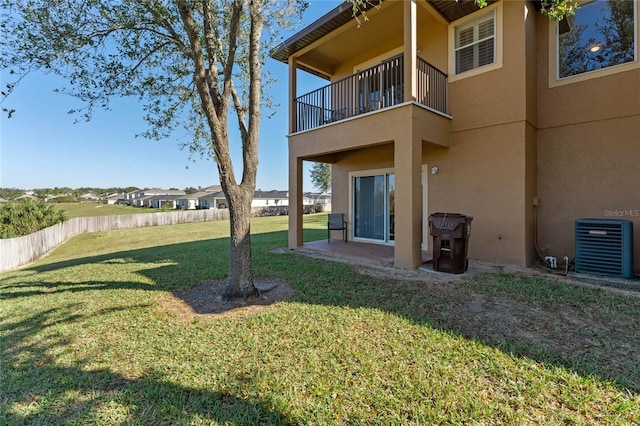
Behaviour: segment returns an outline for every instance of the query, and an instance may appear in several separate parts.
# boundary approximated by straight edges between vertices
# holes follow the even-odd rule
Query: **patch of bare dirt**
[[[349,261],[361,274],[386,281],[381,285],[393,287],[393,296],[412,304],[416,316],[430,319],[436,325],[495,346],[511,342],[531,356],[535,356],[541,350],[555,355],[558,359],[579,370],[574,363],[594,365],[609,379],[618,380],[631,389],[639,389],[638,374],[640,338],[637,332],[640,325],[637,318],[610,316],[606,311],[612,307],[594,304],[570,303],[557,305],[521,302],[503,294],[483,293],[465,285],[465,280],[486,272],[507,272],[515,275],[544,277],[563,285],[578,285],[601,288],[627,297],[640,297],[640,292],[627,289],[622,289],[576,278],[553,275],[534,269],[519,269],[479,262],[472,262],[468,273],[457,275],[435,272],[428,266],[415,271],[408,271],[351,258],[337,261]],[[186,321],[199,320],[203,321],[230,316],[241,316],[257,312],[279,302],[289,300],[294,294],[293,288],[284,280],[257,277],[255,281],[261,295],[248,300],[222,301],[219,296],[225,280],[210,281],[191,288],[176,292],[165,299],[162,309]],[[373,306],[384,309],[386,300],[372,300]],[[332,261],[337,259],[324,257]]]
[[[294,294],[294,290],[286,281],[272,278],[259,278],[254,278],[254,284],[258,289],[260,294],[246,299],[224,300],[220,297],[225,283],[224,279],[209,281],[193,287],[175,292],[163,301],[164,309],[179,317],[189,321],[196,319],[206,320],[226,316],[244,315],[264,309],[276,303],[289,300]]]
[[[581,346],[587,324],[597,328],[598,324],[593,324],[578,310],[567,306],[568,312],[555,312],[538,308],[501,297],[483,295],[471,293],[469,301],[461,305],[449,319],[449,323],[454,323],[463,335],[478,337],[493,343],[498,343],[506,340],[526,342],[557,353],[569,352],[577,346]]]

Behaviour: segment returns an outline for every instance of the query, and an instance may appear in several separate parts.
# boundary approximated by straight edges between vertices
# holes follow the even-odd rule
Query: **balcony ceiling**
[[[271,52],[272,58],[286,63],[290,55],[296,54],[299,68],[328,79],[333,74],[336,67],[343,62],[368,50],[397,39],[398,45],[402,44],[403,1],[389,0],[383,1],[373,0],[366,13],[369,20],[365,21],[363,17],[354,18],[350,2],[337,7],[283,43]],[[477,10],[474,0],[424,0],[418,6],[418,27],[443,18],[446,22],[451,22]],[[489,0],[490,4],[496,0]],[[357,45],[353,40],[358,40]]]

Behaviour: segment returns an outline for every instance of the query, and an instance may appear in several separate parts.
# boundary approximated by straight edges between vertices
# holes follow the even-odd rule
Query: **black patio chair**
[[[347,227],[346,222],[344,219],[344,214],[340,213],[330,213],[328,216],[328,241],[330,244],[331,235],[331,231],[336,230],[343,230],[343,237],[345,244],[347,241]]]

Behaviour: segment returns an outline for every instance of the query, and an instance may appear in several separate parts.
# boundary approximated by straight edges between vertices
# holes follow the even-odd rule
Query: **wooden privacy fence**
[[[95,232],[153,226],[170,225],[184,223],[212,221],[229,219],[229,209],[204,209],[202,210],[182,210],[167,212],[72,218],[64,222],[22,237],[7,239],[0,239],[0,273],[22,266],[39,258],[77,234]],[[289,206],[273,206],[269,207],[252,207],[252,216],[265,216],[288,215]],[[326,205],[303,205],[303,214],[330,211],[330,204]]]
[[[8,239],[0,239],[0,273],[5,272],[34,261],[77,234],[112,230],[185,223],[224,220],[229,218],[229,213],[227,209],[212,209],[210,210],[187,210],[166,212],[90,217],[84,217],[72,218],[62,223],[49,227],[26,236]]]

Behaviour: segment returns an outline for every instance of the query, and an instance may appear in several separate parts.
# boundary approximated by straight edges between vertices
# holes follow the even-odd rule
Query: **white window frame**
[[[449,26],[448,33],[449,65],[449,82],[471,77],[498,69],[503,67],[503,9],[502,2],[498,2],[477,12],[455,21]],[[494,24],[494,55],[495,53],[494,63],[482,66],[456,74],[456,58],[455,37],[457,28],[469,26],[476,22],[485,20],[489,14],[493,14]]]
[[[422,197],[422,238],[421,247],[423,251],[427,251],[430,243],[431,238],[428,221],[428,200],[429,168],[428,164],[421,164],[422,175],[421,179],[422,185],[421,195]],[[356,177],[380,175],[384,175],[395,174],[395,168],[384,168],[380,169],[375,169],[349,172],[349,192],[348,196],[349,204],[349,212],[348,216],[351,223],[354,223],[355,208],[354,201],[354,178]],[[389,240],[385,241],[363,238],[354,236],[356,230],[350,229],[352,240],[384,245],[395,246],[395,240]]]
[[[634,23],[635,41],[634,46],[635,50],[634,54],[635,60],[627,63],[616,65],[571,76],[559,78],[559,23],[550,23],[549,28],[549,88],[585,81],[595,78],[617,74],[618,73],[640,68],[640,60],[639,55],[640,51],[638,45],[640,41],[639,27],[640,17],[638,2],[634,0],[634,10],[635,18]],[[588,3],[591,1],[584,1],[580,3]]]
[[[395,174],[395,168],[384,168],[380,169],[365,170],[353,172],[349,172],[349,219],[352,224],[355,222],[354,215],[355,217],[354,178],[359,177],[364,177],[378,175],[384,175],[386,180],[389,174]],[[388,230],[385,223],[385,240],[381,240],[359,237],[355,237],[355,229],[350,225],[351,240],[358,241],[367,242],[375,244],[394,246],[395,244],[395,240],[388,240]],[[388,202],[385,198],[385,204]],[[389,208],[385,205],[385,209]],[[385,215],[389,213],[386,211]]]

